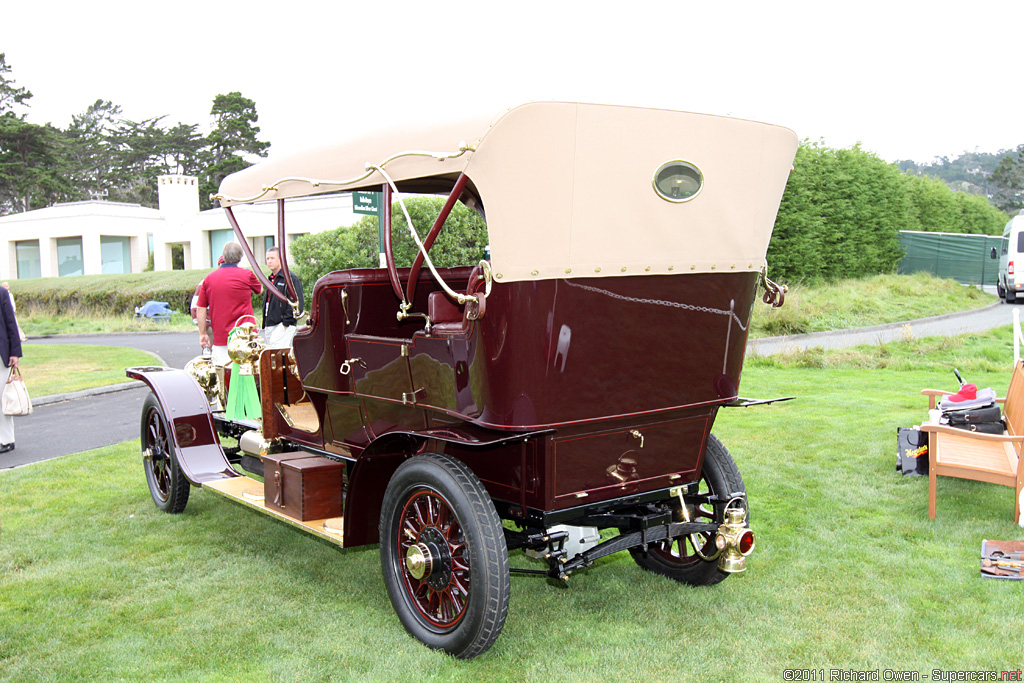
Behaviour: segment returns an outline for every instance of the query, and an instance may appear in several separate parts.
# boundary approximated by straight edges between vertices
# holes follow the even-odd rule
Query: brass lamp
[[[718,568],[724,573],[739,573],[746,570],[746,558],[754,550],[755,540],[753,532],[745,526],[747,517],[746,510],[740,507],[726,507],[725,514],[725,520],[718,529],[715,541],[716,546],[721,553],[718,560]]]
[[[223,410],[217,369],[213,363],[211,358],[207,356],[199,356],[188,362],[184,368],[196,381],[203,391],[213,411]]]
[[[232,361],[239,364],[241,374],[255,374],[253,366],[258,359],[263,349],[263,341],[260,335],[258,327],[254,323],[245,322],[233,329],[227,347],[228,354]]]
[[[249,419],[258,421],[262,418],[260,400],[255,381],[256,365],[263,349],[263,342],[259,335],[259,328],[252,323],[246,322],[238,325],[230,332],[227,347],[228,354],[233,362],[231,382],[228,391],[225,415],[229,420]]]

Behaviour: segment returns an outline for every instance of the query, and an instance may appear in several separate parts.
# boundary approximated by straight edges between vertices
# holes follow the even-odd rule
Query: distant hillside
[[[998,189],[990,182],[989,177],[1004,157],[1016,155],[1016,148],[995,153],[967,152],[952,159],[945,157],[937,157],[930,163],[921,163],[909,160],[896,161],[897,166],[904,171],[912,174],[932,177],[942,180],[952,189],[970,194],[992,197]]]

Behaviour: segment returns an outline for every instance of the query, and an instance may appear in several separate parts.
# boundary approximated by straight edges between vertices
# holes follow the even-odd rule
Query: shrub
[[[11,281],[11,287],[20,312],[43,311],[55,315],[95,314],[104,315],[133,314],[136,307],[150,300],[167,302],[174,311],[187,312],[196,286],[209,271],[191,270],[109,275],[88,275],[58,278],[44,278]]]
[[[353,226],[303,236],[295,240],[290,248],[290,263],[308,291],[319,277],[336,270],[379,266],[379,246],[377,217],[365,216]],[[474,264],[483,258],[488,241],[485,223],[477,213],[459,202],[451,212],[441,233],[429,253],[434,264],[439,267]],[[440,197],[413,197],[403,200],[421,240],[425,239],[446,200]],[[393,223],[392,234],[397,267],[411,266],[418,249],[408,231],[406,219],[399,205],[396,201],[392,208]]]
[[[893,272],[903,255],[898,242],[899,230],[916,230],[965,233],[1000,234],[1007,217],[981,197],[953,191],[939,180],[902,173],[899,168],[856,146],[843,150],[831,149],[819,144],[805,142],[799,147],[780,207],[768,253],[770,276],[777,280],[790,282],[818,278],[829,280],[860,277]]]

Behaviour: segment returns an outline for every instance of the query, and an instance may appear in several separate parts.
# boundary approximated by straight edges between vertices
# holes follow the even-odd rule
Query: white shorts
[[[266,348],[291,348],[294,335],[296,331],[296,326],[286,326],[282,324],[279,324],[266,327],[263,332],[265,345]]]

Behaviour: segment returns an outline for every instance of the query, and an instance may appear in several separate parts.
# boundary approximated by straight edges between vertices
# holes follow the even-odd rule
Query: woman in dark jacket
[[[18,367],[19,360],[22,355],[22,349],[18,326],[12,304],[11,296],[5,288],[0,287],[0,359],[3,363],[3,367],[0,371],[4,386],[6,385],[12,369]],[[0,413],[0,453],[10,452],[15,449],[14,424],[14,418]]]

